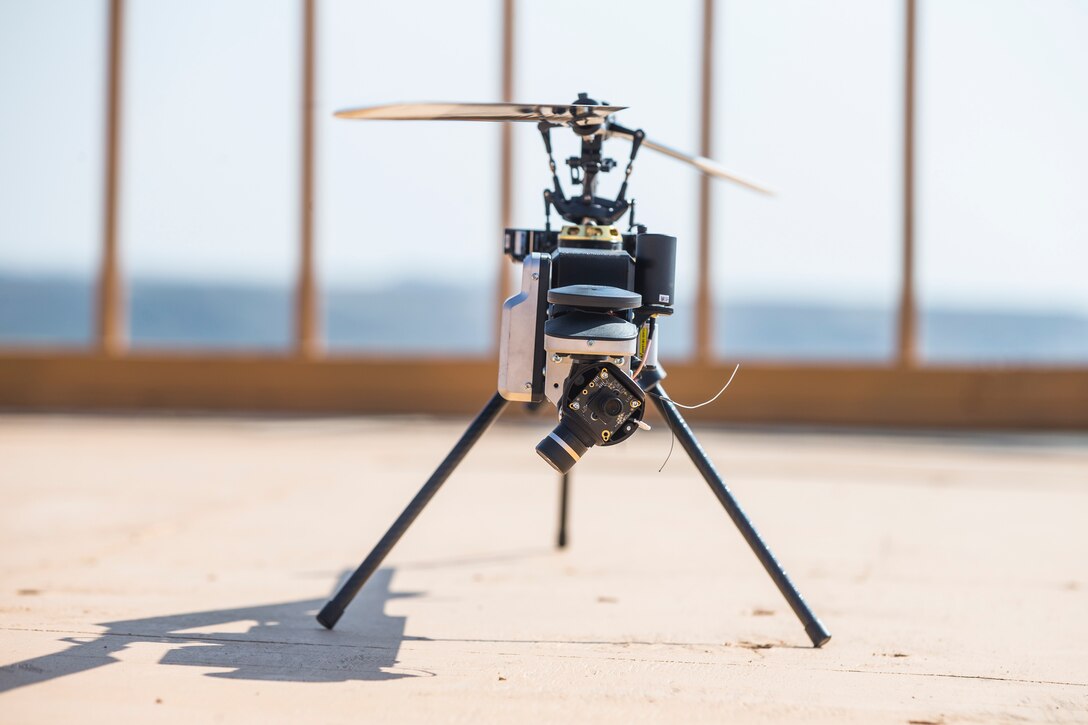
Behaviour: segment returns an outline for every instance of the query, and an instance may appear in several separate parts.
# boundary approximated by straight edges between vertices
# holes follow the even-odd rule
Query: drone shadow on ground
[[[0,693],[105,666],[119,661],[114,655],[137,643],[163,643],[176,646],[165,654],[159,664],[222,668],[208,677],[247,680],[310,682],[376,681],[431,675],[424,671],[396,670],[397,657],[404,640],[424,639],[404,636],[406,618],[385,614],[385,605],[391,599],[418,596],[411,592],[390,592],[390,585],[395,568],[384,568],[375,573],[359,595],[335,632],[324,631],[313,618],[325,601],[316,599],[103,623],[107,630],[94,636],[65,638],[72,645],[64,651],[0,667]],[[250,628],[239,634],[238,623]]]

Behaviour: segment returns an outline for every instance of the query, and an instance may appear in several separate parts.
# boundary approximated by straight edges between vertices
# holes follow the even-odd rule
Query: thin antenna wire
[[[684,405],[676,402],[670,398],[658,394],[651,391],[646,391],[661,400],[667,401],[680,408],[689,409],[695,409],[712,403],[720,397],[730,385],[739,370],[740,364],[738,363],[725,384],[717,394],[707,401],[694,405]],[[676,440],[674,432],[671,436],[669,452],[658,470],[659,474],[662,471],[670,459],[673,452]]]
[[[657,473],[661,473],[666,465],[670,459],[673,452],[676,440],[675,434],[672,434],[670,430],[671,436],[670,447],[666,458],[661,465]]]
[[[672,399],[658,394],[651,391],[646,391],[650,394],[662,400],[670,402],[677,407],[685,409],[696,409],[710,404],[716,401],[725,391],[730,385],[739,369],[740,365],[738,362],[724,386],[718,392],[718,393],[708,400],[694,405],[687,405],[681,404]]]

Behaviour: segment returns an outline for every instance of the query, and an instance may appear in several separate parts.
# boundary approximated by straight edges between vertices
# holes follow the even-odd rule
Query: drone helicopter
[[[342,110],[335,114],[338,118],[368,120],[443,120],[536,123],[547,153],[552,187],[544,190],[545,229],[505,229],[503,252],[522,267],[521,290],[504,303],[500,333],[497,390],[413,500],[316,619],[327,628],[333,628],[348,605],[471,448],[511,402],[555,405],[560,422],[538,445],[535,451],[563,477],[559,546],[565,545],[568,472],[591,447],[617,445],[648,426],[643,420],[647,402],[652,402],[802,623],[815,648],[831,639],[749,520],[661,384],[666,374],[658,359],[657,319],[673,313],[676,237],[650,232],[634,220],[634,203],[626,197],[636,157],[642,146],[689,164],[703,172],[762,193],[771,193],[768,188],[732,173],[708,158],[690,155],[647,138],[643,130],[621,126],[613,116],[627,107],[598,102],[583,93],[571,104],[463,103],[406,103]],[[602,155],[604,141],[614,138],[630,140],[630,153],[619,190],[613,199],[597,195],[598,176],[617,167],[615,161]],[[580,153],[567,159],[571,185],[582,189],[567,196],[560,181],[551,140],[552,129],[567,127],[580,139]],[[631,217],[626,234],[614,226],[626,213]],[[553,209],[565,223],[556,231],[550,226]]]

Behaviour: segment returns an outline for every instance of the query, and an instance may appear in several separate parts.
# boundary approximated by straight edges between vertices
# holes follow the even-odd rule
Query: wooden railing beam
[[[902,194],[901,282],[898,315],[896,362],[900,367],[914,367],[918,362],[917,304],[915,290],[915,130],[916,50],[916,0],[905,0],[904,53]]]
[[[100,263],[97,285],[96,328],[96,346],[102,354],[112,356],[123,355],[127,346],[125,301],[121,271],[119,241],[120,166],[124,31],[124,0],[110,0],[108,24],[108,43],[103,194],[103,220]]]
[[[713,359],[714,333],[713,326],[714,322],[713,299],[710,280],[712,259],[711,248],[712,227],[710,178],[702,173],[699,178],[698,217],[698,248],[695,319],[695,359],[701,363],[707,364]],[[700,155],[709,158],[713,158],[713,71],[714,49],[714,0],[704,0],[702,18],[700,105]]]
[[[295,350],[300,357],[310,358],[320,355],[322,347],[319,319],[318,293],[315,266],[314,211],[314,114],[316,77],[315,44],[316,0],[302,0],[302,31],[301,44],[302,68],[300,109],[301,113],[300,163],[299,262],[295,294]]]
[[[512,124],[504,123],[500,125],[499,168],[499,225],[494,242],[494,248],[499,249],[499,234],[512,223],[513,205],[513,176],[514,154],[512,134]],[[500,101],[513,102],[515,75],[515,62],[516,0],[501,0],[502,12],[501,22]],[[502,302],[514,293],[510,271],[510,262],[505,255],[497,255],[497,269],[495,311],[495,339],[497,348],[501,319]]]

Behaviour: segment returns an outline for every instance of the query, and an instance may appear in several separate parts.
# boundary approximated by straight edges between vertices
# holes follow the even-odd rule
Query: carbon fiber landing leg
[[[325,628],[332,629],[341,617],[344,611],[402,536],[469,451],[505,409],[507,401],[496,393],[472,422],[454,447],[363,562],[336,594],[317,615],[317,619]]]
[[[562,549],[566,547],[568,539],[567,532],[567,528],[569,501],[569,495],[570,473],[561,474],[560,487],[560,498],[559,523],[556,548]]]
[[[684,419],[658,382],[646,389],[648,393],[670,428],[713,492],[801,622],[814,647],[820,647],[832,637],[808,606],[784,570],[752,524],[700,445]]]

